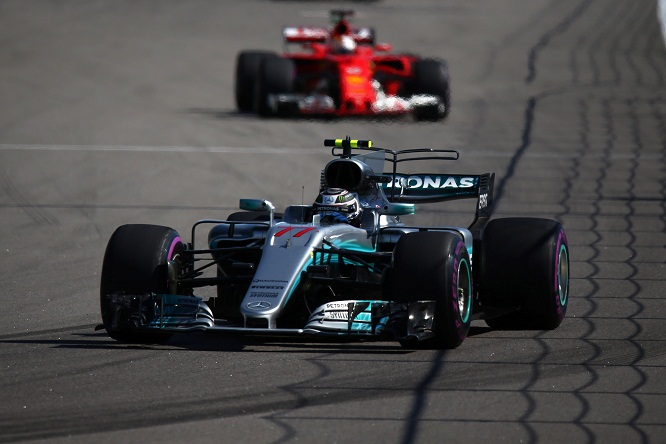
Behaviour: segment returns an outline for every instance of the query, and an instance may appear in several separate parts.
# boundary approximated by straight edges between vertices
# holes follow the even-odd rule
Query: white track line
[[[251,153],[255,154],[286,153],[302,153],[305,151],[313,151],[313,148],[292,148],[258,147],[212,147],[190,146],[152,146],[130,145],[62,145],[0,144],[0,150],[5,151],[69,151],[92,152],[100,151],[139,152],[174,152],[197,153]]]
[[[138,152],[191,153],[201,153],[270,154],[319,154],[329,148],[317,147],[306,148],[284,147],[212,147],[190,146],[153,146],[131,145],[62,145],[20,144],[0,144],[0,151],[42,151],[61,152],[65,151],[76,152]],[[459,150],[462,158],[508,158],[513,157],[515,153],[510,150],[476,150],[472,148],[464,150]],[[570,157],[570,154],[557,152],[542,152],[528,151],[525,157],[530,158],[556,159]],[[613,159],[636,159],[635,153],[629,152],[614,152],[609,157]],[[657,159],[663,159],[662,154],[655,154],[640,155],[640,160]],[[597,158],[606,155],[599,152],[585,155],[589,158]]]

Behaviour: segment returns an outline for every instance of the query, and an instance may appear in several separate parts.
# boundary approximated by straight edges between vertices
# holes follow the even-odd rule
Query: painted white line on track
[[[222,153],[255,154],[313,153],[323,152],[319,150],[331,150],[328,148],[312,148],[246,147],[212,147],[190,146],[143,146],[121,145],[63,145],[21,144],[0,144],[0,151],[64,151],[87,152],[148,152],[201,153]],[[511,151],[473,151],[465,152],[464,157],[510,157],[514,155]],[[560,157],[553,155],[552,157]]]
[[[292,148],[258,147],[211,147],[189,146],[143,146],[121,145],[54,145],[10,144],[0,144],[0,151],[68,151],[91,152],[116,151],[123,152],[171,152],[194,153],[244,153],[257,154],[302,153],[308,151],[312,152],[314,148]]]
[[[64,151],[79,152],[132,152],[193,153],[215,154],[222,153],[249,154],[320,154],[318,151],[327,148],[261,147],[212,147],[190,146],[148,146],[116,145],[57,145],[25,144],[0,144],[0,151],[43,151],[60,152]],[[461,159],[468,158],[511,158],[516,154],[511,150],[476,150],[472,148],[465,150],[458,149]],[[566,159],[577,156],[577,152],[540,152],[528,151],[523,158],[542,159]],[[608,158],[615,159],[637,159],[635,153],[628,152],[613,152]],[[661,154],[639,155],[640,160],[657,159],[664,159]],[[600,152],[586,154],[585,158],[598,158],[608,155]]]

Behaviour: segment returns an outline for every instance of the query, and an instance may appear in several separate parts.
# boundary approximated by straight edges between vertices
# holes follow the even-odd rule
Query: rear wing
[[[461,175],[425,173],[421,174],[403,174],[383,173],[392,179],[387,183],[382,183],[382,187],[390,201],[412,203],[435,202],[479,197],[483,183],[487,186],[490,174],[478,175]]]
[[[330,30],[322,27],[301,26],[297,27],[287,27],[283,28],[283,38],[286,43],[298,43],[302,44],[313,43],[326,43],[330,37]],[[375,32],[373,28],[367,27],[351,29],[351,36],[357,44],[363,44],[372,45],[375,41]]]
[[[494,183],[495,173],[486,173],[479,175],[418,174],[405,175],[401,174],[384,173],[384,176],[391,176],[391,181],[387,183],[382,183],[382,187],[389,201],[397,203],[412,203],[441,202],[460,199],[477,199],[474,222],[469,226],[471,230],[481,228],[490,218],[492,214]]]
[[[470,229],[479,228],[489,220],[492,213],[495,173],[486,173],[479,175],[446,174],[434,173],[397,173],[398,165],[405,162],[424,161],[439,161],[456,160],[460,157],[458,151],[426,148],[395,150],[372,147],[372,141],[346,139],[325,139],[325,146],[332,146],[332,155],[345,159],[358,159],[375,171],[382,171],[386,161],[392,165],[392,171],[374,177],[380,185],[390,203],[414,203],[441,202],[460,199],[477,199],[474,222],[470,225]],[[370,152],[367,154],[351,154],[353,149]]]

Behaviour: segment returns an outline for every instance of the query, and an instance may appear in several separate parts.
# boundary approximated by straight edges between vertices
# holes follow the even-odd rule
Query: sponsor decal
[[[346,311],[326,311],[324,320],[342,320],[347,321],[348,319],[348,312]]]
[[[279,293],[259,292],[250,292],[249,298],[277,298],[279,295]]]
[[[395,181],[386,184],[387,188],[424,189],[437,189],[460,188],[472,188],[476,186],[477,177],[450,176],[442,175],[396,175]]]
[[[252,287],[250,288],[257,289],[268,289],[279,290],[284,288],[284,286],[282,285],[273,285],[275,286],[267,285],[252,285]]]
[[[478,204],[479,209],[483,209],[487,207],[488,205],[488,193],[479,195],[479,206]]]
[[[271,308],[271,303],[267,301],[251,301],[253,302],[249,302],[246,306],[248,309],[255,310],[265,310]]]
[[[338,302],[330,302],[325,305],[325,310],[331,310],[342,309],[347,310],[349,305],[349,303],[345,302],[342,303]]]

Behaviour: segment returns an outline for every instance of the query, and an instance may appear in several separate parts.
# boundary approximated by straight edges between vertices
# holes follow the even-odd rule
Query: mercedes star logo
[[[263,310],[268,309],[271,307],[271,303],[266,301],[252,301],[254,302],[250,302],[247,304],[247,308],[253,310]]]

